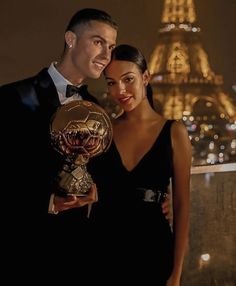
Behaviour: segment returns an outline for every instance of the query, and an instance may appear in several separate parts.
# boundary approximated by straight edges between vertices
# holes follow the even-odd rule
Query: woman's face
[[[112,60],[108,66],[105,71],[105,76],[108,88],[109,93],[118,103],[125,111],[130,111],[137,107],[142,101],[146,96],[146,86],[148,82],[149,76],[148,70],[142,74],[137,65],[131,62],[127,61]]]

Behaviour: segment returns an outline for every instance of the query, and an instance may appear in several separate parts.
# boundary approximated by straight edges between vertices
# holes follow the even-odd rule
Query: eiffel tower
[[[165,117],[171,119],[183,120],[187,127],[191,140],[193,148],[193,165],[200,165],[222,163],[236,161],[236,109],[229,95],[223,91],[223,79],[221,75],[216,75],[211,68],[209,63],[208,56],[201,43],[201,32],[200,28],[196,23],[196,12],[193,0],[164,0],[164,4],[161,22],[162,25],[159,31],[158,38],[158,42],[150,58],[149,67],[152,76],[151,80],[155,105],[155,109]]]

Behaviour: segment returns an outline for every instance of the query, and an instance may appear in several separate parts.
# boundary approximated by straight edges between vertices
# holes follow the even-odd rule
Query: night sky
[[[139,47],[148,60],[158,40],[158,30],[161,24],[161,17],[163,2],[162,0],[90,0],[43,0],[39,1],[25,0],[10,0],[8,1],[1,1],[0,8],[0,39],[1,43],[0,48],[0,84],[6,83],[27,77],[37,73],[42,68],[48,66],[53,61],[58,59],[62,51],[64,42],[64,30],[71,16],[80,8],[91,7],[97,8],[105,10],[112,15],[119,25],[119,30],[118,43],[128,43]],[[195,0],[195,5],[197,16],[197,23],[200,27],[202,31],[202,41],[204,49],[208,54],[211,67],[215,73],[223,75],[224,81],[224,90],[229,93],[235,100],[236,96],[231,87],[236,81],[236,0]],[[103,88],[104,83],[102,79],[96,81],[90,81],[90,91],[99,94]]]

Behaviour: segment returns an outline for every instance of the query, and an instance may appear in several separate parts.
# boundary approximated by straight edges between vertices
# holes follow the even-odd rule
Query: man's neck
[[[77,86],[82,84],[83,80],[84,82],[84,77],[80,76],[79,76],[77,71],[75,71],[74,67],[71,65],[67,64],[63,61],[56,63],[55,67],[63,76],[65,78],[73,84]]]

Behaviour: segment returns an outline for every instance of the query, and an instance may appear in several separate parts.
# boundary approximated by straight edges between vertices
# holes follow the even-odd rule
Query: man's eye
[[[102,41],[100,40],[95,40],[94,43],[96,45],[101,45],[102,43]]]
[[[115,47],[115,45],[113,45],[108,48],[112,51]]]

